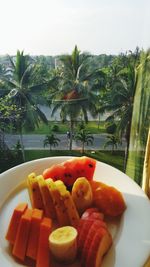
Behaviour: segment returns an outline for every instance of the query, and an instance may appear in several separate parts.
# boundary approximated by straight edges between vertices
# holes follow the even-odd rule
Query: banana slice
[[[78,178],[73,185],[72,192],[72,197],[77,209],[80,215],[81,214],[88,208],[91,207],[93,200],[93,196],[91,186],[89,182],[85,177],[80,177],[82,178]]]
[[[65,227],[58,228],[51,233],[49,237],[49,247],[51,251],[51,252],[57,261],[64,263],[70,263],[74,261],[76,257],[77,253],[77,231],[74,227],[70,226],[63,226]]]

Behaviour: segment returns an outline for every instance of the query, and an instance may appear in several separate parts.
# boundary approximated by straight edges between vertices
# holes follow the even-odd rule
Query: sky
[[[24,50],[24,54],[37,55],[59,55],[65,53],[71,53],[76,44],[81,51],[87,51],[93,54],[116,54],[130,50],[134,51],[137,46],[141,48],[146,49],[150,47],[150,0],[0,0],[0,55],[8,54],[11,55],[15,55],[17,50]]]

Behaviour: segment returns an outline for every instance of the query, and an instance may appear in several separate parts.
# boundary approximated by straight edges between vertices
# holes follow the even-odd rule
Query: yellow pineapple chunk
[[[40,190],[42,196],[43,204],[44,202],[45,214],[46,216],[52,218],[52,219],[56,219],[56,213],[52,198],[52,197],[48,188],[47,184],[42,175],[38,175],[40,176],[37,176],[37,178]]]
[[[67,215],[66,208],[64,204],[64,202],[59,191],[56,186],[53,180],[49,178],[49,179],[44,180],[46,181],[46,182],[51,195],[56,212],[58,221],[60,225],[60,226],[64,226],[69,224],[69,220]]]
[[[34,208],[43,209],[44,211],[44,205],[41,194],[39,186],[38,181],[35,174],[33,173],[32,173],[28,175],[27,180],[27,184],[30,198],[32,207]]]
[[[79,214],[78,213],[75,205],[73,201],[72,197],[70,193],[66,188],[66,187],[62,181],[58,180],[55,183],[61,195],[65,206],[67,210],[67,212],[69,219],[70,223],[69,224],[75,227],[78,225],[79,218]]]

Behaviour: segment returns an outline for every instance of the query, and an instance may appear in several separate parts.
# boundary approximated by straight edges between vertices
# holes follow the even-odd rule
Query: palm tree
[[[114,153],[115,147],[117,149],[118,142],[118,138],[114,135],[111,134],[107,136],[107,140],[104,145],[104,149],[105,148],[109,146],[112,146],[112,155]]]
[[[82,144],[82,153],[84,153],[85,145],[85,143],[88,147],[88,145],[92,145],[93,143],[94,137],[90,134],[89,130],[88,132],[85,128],[81,129],[80,129],[77,134],[76,133],[75,139],[81,142]]]
[[[88,58],[89,60],[90,55],[86,53],[81,54],[76,45],[71,55],[64,55],[59,58],[62,64],[60,75],[61,79],[59,83],[58,88],[52,92],[50,96],[52,100],[53,108],[52,115],[54,115],[57,110],[60,109],[60,115],[63,121],[69,120],[70,128],[70,143],[69,145],[71,151],[72,147],[72,144],[74,128],[76,122],[79,116],[82,115],[86,123],[88,119],[87,111],[90,111],[93,116],[97,114],[96,104],[98,100],[97,93],[100,86],[100,79],[103,75],[102,71],[98,70],[94,70],[93,72],[89,71]]]
[[[44,147],[49,145],[50,149],[51,152],[52,148],[53,147],[59,146],[58,145],[60,141],[60,139],[56,137],[55,136],[52,132],[51,134],[47,135],[44,141]]]
[[[34,98],[34,94],[33,93],[42,88],[42,84],[35,85],[34,82],[34,78],[33,73],[34,67],[33,60],[28,56],[23,54],[23,52],[17,51],[17,55],[14,61],[11,57],[9,57],[11,66],[10,71],[11,71],[11,75],[4,75],[0,77],[2,78],[9,87],[9,97],[12,101],[18,108],[19,109],[21,109],[21,114],[20,119],[18,119],[16,124],[15,125],[18,130],[19,130],[20,134],[20,139],[23,157],[24,162],[25,160],[25,155],[24,151],[22,133],[23,127],[31,128],[34,129],[34,127],[39,125],[41,119],[44,123],[48,123],[46,117],[39,108]]]

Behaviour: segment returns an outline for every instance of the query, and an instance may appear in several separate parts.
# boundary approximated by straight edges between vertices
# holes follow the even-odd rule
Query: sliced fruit
[[[19,223],[18,229],[15,242],[14,244],[13,251],[12,250],[13,255],[17,257],[18,258],[23,261],[25,258],[27,246],[28,240],[30,229],[32,213],[32,210],[30,209],[26,209],[25,213],[23,214]]]
[[[53,255],[56,259],[57,260],[63,263],[70,263],[74,261],[76,257],[77,251],[77,230],[73,227],[69,226],[65,226],[57,229],[50,234],[49,239],[49,246],[51,251]]]
[[[77,241],[78,246],[78,250],[79,256],[81,255],[85,240],[91,226],[92,226],[93,222],[93,220],[83,220],[81,219],[77,228],[78,232],[78,243]]]
[[[89,245],[89,248],[86,257],[86,259],[83,266],[86,267],[100,267],[103,257],[108,251],[112,244],[112,238],[110,234],[106,229],[102,228],[99,228],[96,233],[93,237],[92,241]]]
[[[64,196],[64,203],[67,210],[67,212],[69,219],[71,225],[75,227],[77,227],[79,222],[79,214],[77,210],[71,195],[69,191],[68,190]]]
[[[107,230],[107,226],[105,222],[101,220],[95,220],[89,229],[87,236],[85,236],[85,240],[84,245],[82,249],[82,262],[84,265],[87,256],[88,254],[89,248],[94,236],[96,233],[100,228],[105,228],[103,229]]]
[[[32,207],[35,208],[44,210],[44,206],[40,190],[37,178],[36,177],[34,174],[35,173],[31,173],[27,178],[28,191],[29,193]]]
[[[61,164],[54,164],[56,165],[52,165],[51,167],[44,170],[43,175],[44,179],[52,178],[54,181],[61,179],[62,179],[62,174],[64,173],[65,169],[63,165]]]
[[[64,195],[65,194],[67,189],[63,181],[59,180],[58,180],[54,182],[56,183],[55,184],[57,188],[61,194],[62,195]]]
[[[55,181],[55,184],[61,195],[63,201],[66,208],[66,212],[69,219],[68,225],[71,225],[75,227],[78,225],[79,219],[79,215],[75,205],[73,201],[72,197],[70,193],[66,188],[66,187],[62,181],[58,180],[59,181]]]
[[[89,182],[85,177],[79,177],[74,183],[72,189],[72,197],[78,211],[81,214],[88,208],[92,206],[93,200],[93,195],[90,183]]]
[[[106,215],[111,216],[118,216],[122,214],[125,211],[126,207],[126,205],[123,196],[120,191],[113,187],[97,181],[91,181],[90,183],[92,188],[93,194],[93,202],[96,207]]]
[[[28,206],[28,204],[26,203],[21,203],[15,208],[10,221],[8,229],[6,235],[6,239],[12,244],[14,244],[16,237],[17,232],[21,217],[24,213]]]
[[[70,159],[60,164],[58,164],[54,165],[47,169],[43,171],[43,176],[45,179],[50,178],[51,178],[54,180],[61,180],[68,186],[72,186],[76,179],[80,177],[85,177],[89,180],[92,180],[94,173],[96,165],[96,160],[94,159],[83,156],[84,157],[79,157]]]
[[[63,200],[60,193],[55,184],[53,180],[51,179],[47,179],[46,181],[49,191],[51,195],[56,212],[58,221],[60,226],[63,226],[68,225],[69,221],[67,214],[67,211]]]
[[[47,184],[42,175],[37,176],[37,178],[38,181],[41,194],[44,205],[45,213],[46,216],[51,218],[55,220],[56,218],[56,213],[52,198],[49,190]]]
[[[97,208],[90,208],[88,209],[82,214],[81,219],[88,219],[99,220],[103,220],[104,218],[104,214],[100,212],[99,211]]]
[[[27,178],[27,186],[28,190],[31,203],[32,203],[32,189],[30,185],[30,180],[31,182],[33,178],[34,179],[36,176],[37,175],[33,172],[29,174]]]
[[[37,259],[36,263],[36,267],[49,267],[51,266],[50,261],[50,257],[49,246],[48,239],[51,232],[52,224],[52,222],[50,218],[46,218],[45,216],[42,221],[40,226],[40,230],[38,246]]]
[[[28,242],[27,248],[26,255],[27,256],[35,260],[36,260],[37,256],[38,243],[39,239],[40,226],[42,219],[43,215],[43,211],[38,209],[34,209],[32,213],[31,222],[30,232]]]

